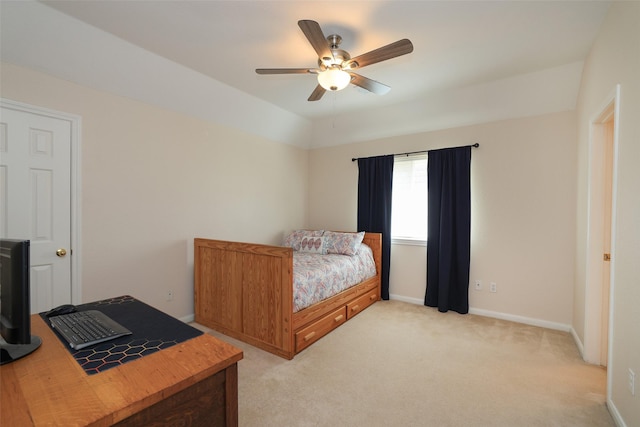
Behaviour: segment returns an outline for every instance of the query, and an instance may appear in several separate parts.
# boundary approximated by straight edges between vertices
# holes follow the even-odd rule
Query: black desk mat
[[[76,306],[78,311],[93,310],[101,311],[131,331],[132,335],[122,337],[79,350],[72,349],[67,342],[51,325],[44,313],[39,313],[45,322],[54,332],[87,374],[92,375],[137,359],[203,334],[203,332],[188,325],[130,296],[126,295],[118,297]]]

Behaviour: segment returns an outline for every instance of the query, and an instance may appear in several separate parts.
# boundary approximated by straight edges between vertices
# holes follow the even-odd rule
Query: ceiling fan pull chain
[[[336,128],[335,124],[335,120],[337,115],[337,110],[336,106],[337,102],[337,95],[338,97],[337,91],[334,91],[333,94],[333,111],[332,128],[334,129]]]

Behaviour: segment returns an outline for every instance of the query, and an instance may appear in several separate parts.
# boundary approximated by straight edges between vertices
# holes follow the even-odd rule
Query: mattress
[[[314,304],[331,297],[367,279],[376,275],[376,269],[371,248],[365,244],[362,244],[355,255],[328,254],[324,255],[319,254],[294,251],[293,256],[293,274],[294,312],[297,312]]]

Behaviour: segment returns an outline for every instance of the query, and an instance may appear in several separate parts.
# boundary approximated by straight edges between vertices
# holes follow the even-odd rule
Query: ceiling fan
[[[256,69],[256,73],[261,74],[317,74],[318,84],[307,101],[319,101],[327,90],[334,91],[343,89],[351,83],[376,94],[383,95],[389,91],[390,87],[356,73],[353,70],[410,53],[414,50],[410,40],[403,39],[355,57],[351,58],[349,53],[339,48],[342,38],[335,34],[325,37],[318,23],[311,20],[301,20],[297,23],[318,55],[318,68],[292,68]]]

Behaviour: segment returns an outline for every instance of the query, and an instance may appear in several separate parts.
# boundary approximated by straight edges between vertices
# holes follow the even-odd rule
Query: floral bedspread
[[[324,255],[294,251],[293,262],[294,312],[301,310],[338,293],[367,279],[376,275],[376,270],[371,248],[363,243],[357,253],[352,256],[336,254],[330,254]]]

